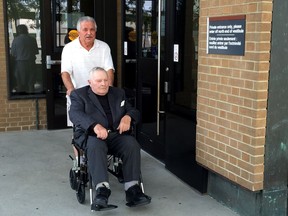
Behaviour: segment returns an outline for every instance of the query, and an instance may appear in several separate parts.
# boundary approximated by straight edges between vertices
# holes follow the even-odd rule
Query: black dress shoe
[[[99,187],[96,191],[96,195],[93,201],[93,202],[92,206],[93,205],[97,208],[106,208],[108,205],[108,199],[111,193],[111,190],[106,187]]]
[[[151,201],[151,197],[148,196],[143,193],[139,185],[135,185],[129,188],[126,192],[126,201],[127,201],[126,205],[130,207],[134,207],[149,204]]]

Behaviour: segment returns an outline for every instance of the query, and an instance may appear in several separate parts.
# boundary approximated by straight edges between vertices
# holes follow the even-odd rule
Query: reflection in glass
[[[17,35],[14,39],[12,43],[11,50],[11,55],[15,63],[13,73],[15,79],[12,92],[20,92],[22,93],[33,92],[34,88],[35,78],[31,72],[31,69],[35,68],[36,64],[35,65],[36,55],[39,53],[37,44],[36,39],[28,34],[28,30],[27,25],[21,24],[17,26]]]
[[[78,33],[76,29],[77,22],[79,18],[85,15],[84,12],[80,12],[82,7],[82,11],[85,4],[84,2],[80,2],[80,0],[56,0],[55,3],[56,21],[55,19],[56,47],[62,47],[67,43],[68,43],[74,39],[78,36]],[[85,1],[87,2],[86,4],[90,2],[90,6],[92,7],[93,6],[93,2],[89,1]]]
[[[124,59],[123,70],[121,71],[125,72],[121,75],[123,76],[123,86],[134,91],[136,91],[136,85],[137,87],[136,78],[136,70],[137,72],[136,65],[136,51],[137,47],[136,46],[137,42],[136,23],[136,0],[125,0],[124,29],[124,37],[123,35],[124,41],[124,56],[123,61]]]
[[[124,41],[127,43],[125,53],[124,55],[129,59],[135,59],[136,61],[136,42],[137,38],[136,31],[136,0],[126,0],[125,3],[125,12],[124,16],[125,24]]]
[[[40,25],[40,0],[32,0],[28,1],[20,0],[6,0],[7,14],[7,27],[8,31],[10,55],[9,62],[10,62],[9,73],[9,87],[11,96],[43,94],[45,90],[43,86],[43,81],[41,51],[41,41],[40,36],[41,32]]]
[[[175,44],[179,44],[179,61],[175,64],[174,89],[175,97],[173,103],[180,108],[184,108],[190,110],[196,110],[197,94],[197,67],[198,63],[197,56],[198,39],[199,5],[199,0],[189,1],[181,0],[176,0],[175,34]]]
[[[157,24],[158,20],[158,6],[157,1],[147,0],[143,2],[142,11],[143,15],[142,28],[142,56],[145,57],[153,58],[157,58],[158,34],[158,30],[157,32],[158,26]]]

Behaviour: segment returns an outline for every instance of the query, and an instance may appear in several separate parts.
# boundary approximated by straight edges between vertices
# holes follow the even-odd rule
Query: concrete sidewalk
[[[71,142],[72,129],[50,131],[46,130],[19,132],[12,132],[0,133],[0,216],[7,216],[77,216],[93,215],[130,216],[143,216],[141,215],[157,216],[236,216],[236,213],[219,203],[207,195],[201,195],[165,169],[164,165],[146,153],[142,151],[142,170],[145,192],[152,197],[152,201],[150,205],[134,208],[125,207],[125,194],[122,186],[112,175],[110,179],[112,193],[110,197],[109,202],[118,206],[118,208],[110,211],[100,212],[90,212],[88,189],[87,188],[86,201],[83,205],[78,203],[75,193],[71,188],[69,182],[69,171],[72,166],[72,162],[68,155],[72,153]]]

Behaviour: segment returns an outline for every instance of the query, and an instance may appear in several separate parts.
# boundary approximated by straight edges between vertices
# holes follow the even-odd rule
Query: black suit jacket
[[[96,95],[91,90],[90,86],[86,86],[72,91],[70,96],[71,100],[71,104],[69,114],[70,119],[75,126],[83,129],[87,132],[91,126],[97,124],[101,124],[103,127],[108,128],[108,120],[104,111]],[[131,117],[133,122],[136,124],[140,121],[140,112],[129,104],[126,98],[124,90],[119,88],[113,87],[109,87],[109,90],[107,94],[113,120],[113,130],[116,130],[119,125],[120,121],[123,116],[127,114]]]

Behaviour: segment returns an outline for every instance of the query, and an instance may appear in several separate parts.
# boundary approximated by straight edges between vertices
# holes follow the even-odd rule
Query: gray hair
[[[108,76],[107,72],[104,68],[100,67],[96,67],[92,68],[89,72],[89,78],[91,79],[94,74],[100,71],[104,71],[107,75]]]
[[[97,32],[97,26],[96,22],[94,18],[89,16],[82,16],[84,17],[80,17],[77,22],[77,31],[80,31],[82,21],[83,22],[93,22],[95,25],[95,29]]]

